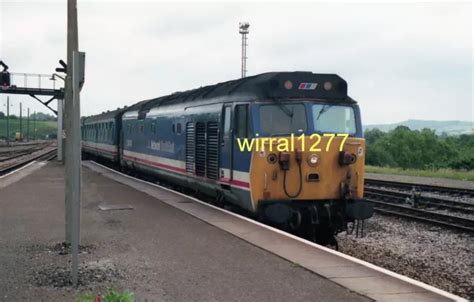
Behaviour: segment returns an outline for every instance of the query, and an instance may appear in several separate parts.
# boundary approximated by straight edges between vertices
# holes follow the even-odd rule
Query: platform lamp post
[[[242,41],[241,68],[241,76],[242,78],[246,77],[247,70],[246,63],[247,57],[246,53],[247,45],[247,35],[249,34],[249,30],[250,24],[247,22],[242,22],[244,23],[239,23],[239,32],[242,36]]]

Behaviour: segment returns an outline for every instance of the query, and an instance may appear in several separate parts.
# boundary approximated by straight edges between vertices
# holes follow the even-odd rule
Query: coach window
[[[235,108],[235,121],[236,133],[236,137],[240,138],[244,138],[248,137],[248,105],[237,105]]]
[[[176,128],[176,130],[177,134],[181,134],[182,130],[182,128],[181,123],[177,123]]]

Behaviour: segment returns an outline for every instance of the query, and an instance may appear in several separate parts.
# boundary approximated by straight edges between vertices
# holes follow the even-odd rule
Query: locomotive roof
[[[307,98],[322,99],[355,102],[347,96],[347,82],[336,74],[317,74],[309,72],[271,72],[229,81],[182,92],[173,93],[173,94],[149,100],[137,106],[131,106],[140,111],[147,111],[154,107],[167,104],[190,102],[228,96],[248,96],[261,99],[300,98]]]
[[[123,108],[117,108],[116,110],[104,112],[100,114],[95,115],[86,117],[83,117],[83,123],[91,123],[99,121],[103,121],[110,120],[114,119],[117,115],[124,112],[128,110],[127,106]]]
[[[302,99],[307,98],[352,103],[356,102],[347,95],[347,82],[336,74],[318,74],[310,72],[298,72],[273,72],[260,74],[235,80],[228,81],[195,89],[182,92],[178,92],[164,96],[139,102],[129,107],[119,109],[86,118],[86,122],[91,122],[115,118],[116,114],[121,114],[127,111],[138,111],[140,116],[144,116],[151,108],[161,106],[189,102],[196,102],[224,97],[244,97],[249,100],[256,99]]]

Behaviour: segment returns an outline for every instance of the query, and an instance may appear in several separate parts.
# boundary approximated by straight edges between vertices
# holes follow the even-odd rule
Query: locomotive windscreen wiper
[[[293,110],[288,109],[280,100],[276,99],[275,100],[275,101],[279,108],[288,116],[292,118],[293,116]]]
[[[317,116],[316,119],[317,120],[319,120],[320,116],[324,113],[328,111],[332,105],[324,104],[320,111],[319,111]]]

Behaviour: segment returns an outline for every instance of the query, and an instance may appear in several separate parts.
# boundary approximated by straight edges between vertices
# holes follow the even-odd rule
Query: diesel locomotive
[[[372,206],[363,199],[365,149],[359,105],[347,93],[347,81],[334,74],[317,74],[309,72],[274,72],[266,73],[139,102],[131,106],[82,119],[82,154],[109,161],[127,172],[142,173],[162,181],[208,197],[215,201],[233,204],[263,221],[301,235],[322,244],[332,243],[336,234],[346,229],[348,222],[370,218],[373,212]]]

